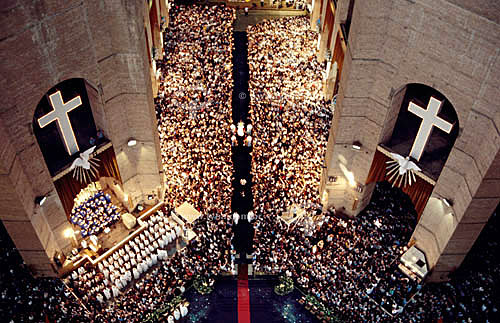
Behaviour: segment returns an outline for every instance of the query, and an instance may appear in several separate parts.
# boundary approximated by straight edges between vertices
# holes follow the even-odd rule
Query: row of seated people
[[[123,290],[133,279],[137,279],[160,261],[167,259],[169,250],[173,248],[173,244],[182,233],[182,229],[178,224],[166,217],[163,211],[159,210],[155,215],[152,215],[146,223],[146,229],[134,238],[129,241],[121,248],[115,251],[105,259],[98,263],[97,268],[86,269],[82,267],[72,273],[68,282],[84,300],[94,297],[100,302],[103,302],[119,295],[121,290]]]
[[[119,208],[111,202],[111,196],[100,190],[91,196],[83,203],[77,205],[72,209],[70,217],[70,222],[80,227],[81,236],[84,237],[91,235],[96,235],[106,228],[117,222],[120,218]]]

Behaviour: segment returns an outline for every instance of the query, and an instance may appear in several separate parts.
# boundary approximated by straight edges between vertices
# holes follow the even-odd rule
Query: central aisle
[[[248,121],[249,105],[250,101],[248,89],[249,69],[247,59],[248,50],[247,47],[247,37],[246,32],[234,32],[233,71],[234,84],[232,102],[232,114],[233,122],[236,126],[241,120],[246,125]],[[244,146],[242,137],[238,137],[238,145],[232,148],[232,159],[234,171],[232,205],[231,203],[232,212],[236,212],[240,215],[246,215],[249,211],[253,209],[252,183],[251,168],[251,152],[252,148]],[[234,228],[234,237],[233,244],[237,252],[241,254],[240,258],[245,262],[246,254],[252,253],[252,248],[254,232],[253,226],[245,219],[241,218],[237,225]],[[239,181],[244,178],[247,184],[243,185]]]

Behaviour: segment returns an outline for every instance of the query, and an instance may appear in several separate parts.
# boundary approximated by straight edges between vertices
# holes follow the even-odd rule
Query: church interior
[[[500,279],[500,111],[498,86],[500,82],[500,2],[493,0],[145,0],[9,0],[0,2],[0,100],[0,317],[2,322],[303,322],[500,322],[498,286]]]

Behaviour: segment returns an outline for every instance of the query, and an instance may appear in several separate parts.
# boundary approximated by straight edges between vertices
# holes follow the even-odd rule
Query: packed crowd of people
[[[252,167],[255,213],[267,216],[281,214],[294,205],[312,211],[319,202],[319,186],[326,147],[330,122],[332,116],[329,106],[322,93],[322,73],[325,65],[318,62],[315,53],[315,45],[317,41],[317,33],[311,31],[308,17],[291,17],[277,20],[270,20],[248,27],[248,60],[250,72],[249,88],[250,96],[250,113],[255,139],[253,145]]]
[[[189,202],[204,214],[230,214],[231,184],[232,167],[231,158],[231,145],[227,133],[231,124],[232,68],[232,54],[233,44],[232,25],[236,16],[235,10],[224,6],[186,6],[180,5],[170,8],[171,20],[166,35],[165,58],[157,64],[161,69],[159,96],[156,101],[156,107],[163,165],[165,175],[168,180],[167,203],[173,205],[179,205],[185,201]]]
[[[423,284],[405,277],[397,268],[398,259],[407,248],[407,243],[416,224],[414,211],[410,200],[400,191],[391,187],[389,183],[379,183],[370,205],[356,219],[344,218],[330,214],[319,220],[313,236],[308,237],[300,225],[290,229],[279,221],[268,218],[257,223],[257,231],[268,232],[256,244],[258,257],[254,258],[254,264],[259,272],[271,274],[287,274],[295,278],[297,283],[305,292],[315,296],[336,313],[336,317],[344,322],[437,322],[440,318],[445,322],[495,322],[499,319],[498,305],[495,301],[495,285],[500,279],[499,259],[493,255],[500,250],[497,238],[499,217],[495,212],[482,239],[477,240],[479,245],[472,250],[459,271],[452,275],[450,282]]]
[[[0,317],[3,322],[13,323],[22,322],[45,322],[47,318],[52,322],[69,322],[73,321],[84,322],[86,318],[86,314],[84,309],[76,299],[67,290],[61,280],[50,278],[34,278],[32,269],[24,263],[18,251],[12,242],[2,222],[0,222]]]
[[[299,285],[338,312],[338,316],[343,320],[372,322],[382,317],[387,320],[387,315],[379,309],[378,305],[368,299],[361,291],[367,289],[376,284],[383,274],[402,254],[416,224],[416,215],[411,213],[411,202],[408,198],[406,203],[401,203],[405,196],[391,191],[391,187],[388,185],[379,187],[373,198],[378,204],[373,203],[355,219],[343,218],[332,215],[324,215],[317,220],[315,232],[310,236],[304,233],[303,226],[299,225],[289,228],[280,221],[268,216],[257,223],[257,231],[263,232],[263,236],[256,243],[258,256],[255,261],[257,270],[272,273],[280,273],[287,272],[297,279]]]

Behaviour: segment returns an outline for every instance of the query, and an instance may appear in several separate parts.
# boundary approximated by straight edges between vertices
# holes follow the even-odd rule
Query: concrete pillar
[[[323,32],[321,32],[320,42],[319,45],[319,49],[317,53],[318,61],[322,62],[326,60],[326,56],[325,58],[327,48],[327,44],[329,35],[332,31],[332,26],[326,25],[325,23]]]

